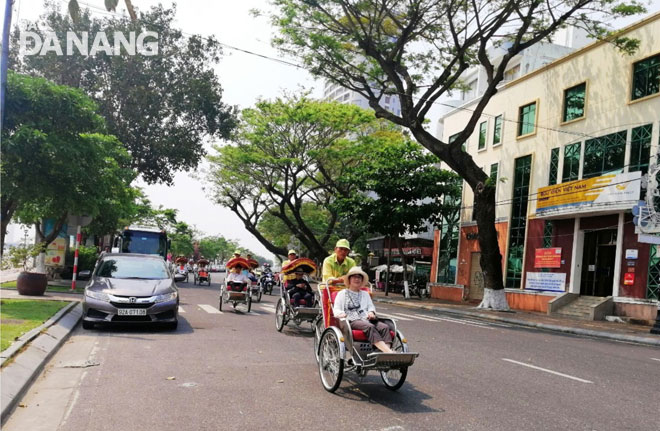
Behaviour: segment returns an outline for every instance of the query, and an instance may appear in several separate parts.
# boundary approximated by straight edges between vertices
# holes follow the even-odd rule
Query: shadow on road
[[[142,334],[169,333],[173,335],[183,335],[193,333],[194,330],[187,320],[179,315],[178,320],[178,326],[176,330],[171,330],[165,324],[137,322],[120,322],[97,324],[92,331],[96,331],[101,335],[105,334],[110,335],[122,335],[126,333],[126,338],[141,339],[146,338],[135,336],[128,336],[127,334]]]
[[[379,376],[375,375],[368,376],[362,380],[353,376],[346,376],[343,384],[335,394],[336,395],[349,400],[362,402],[372,404],[378,404],[398,413],[444,413],[444,409],[435,408],[424,405],[424,401],[432,399],[431,396],[416,389],[414,385],[405,382],[402,388],[397,391],[392,391],[384,387]]]

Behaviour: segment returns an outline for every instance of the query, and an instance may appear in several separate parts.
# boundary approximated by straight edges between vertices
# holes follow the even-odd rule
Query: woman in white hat
[[[333,309],[334,316],[338,318],[347,318],[350,324],[352,329],[363,331],[370,342],[377,348],[383,352],[388,353],[392,353],[390,346],[392,342],[392,338],[389,326],[383,322],[377,321],[375,313],[375,307],[368,292],[360,290],[366,285],[368,280],[367,275],[360,267],[356,266],[351,268],[344,278],[345,284],[348,288],[340,291],[337,295],[334,302]]]

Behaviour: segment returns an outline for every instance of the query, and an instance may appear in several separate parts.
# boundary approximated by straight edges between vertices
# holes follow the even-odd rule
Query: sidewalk
[[[404,299],[401,294],[391,294],[386,297],[383,291],[373,291],[373,302],[388,303],[400,306],[438,311],[444,313],[462,316],[496,321],[545,330],[604,339],[636,343],[660,347],[660,336],[650,334],[651,327],[626,323],[620,323],[604,321],[589,321],[573,319],[561,316],[549,316],[543,313],[514,310],[510,312],[503,312],[476,308],[476,304],[451,302],[434,299]]]

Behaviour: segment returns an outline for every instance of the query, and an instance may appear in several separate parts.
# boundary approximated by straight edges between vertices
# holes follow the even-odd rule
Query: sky
[[[185,0],[177,3],[176,25],[184,32],[208,36],[213,35],[222,43],[276,58],[282,57],[269,43],[274,32],[266,16],[255,18],[249,12],[253,9],[268,10],[269,5],[267,0]],[[220,235],[233,240],[265,257],[272,258],[271,254],[243,226],[241,221],[229,210],[213,203],[210,190],[203,181],[206,164],[202,164],[196,172],[175,174],[174,186],[139,184],[155,206],[178,209],[178,219],[196,227],[205,235]],[[307,71],[234,50],[225,49],[223,57],[215,69],[224,90],[223,99],[225,103],[243,108],[250,107],[260,98],[267,99],[277,97],[285,91],[299,91],[301,87],[312,91],[312,95],[320,98],[322,83],[314,79]],[[34,20],[44,11],[43,0],[15,0],[14,11],[14,23],[24,19]],[[79,0],[81,7],[92,6],[92,12],[98,16],[103,16],[104,0]],[[166,0],[132,0],[137,10],[161,3],[170,7],[174,2]],[[23,232],[13,226],[7,239],[11,243],[22,237]],[[653,0],[648,7],[650,13],[660,10],[660,0]],[[619,28],[642,18],[638,17],[617,22]],[[123,0],[120,0],[117,13],[126,13]],[[65,8],[69,0],[55,0]],[[209,142],[204,145],[212,152]]]

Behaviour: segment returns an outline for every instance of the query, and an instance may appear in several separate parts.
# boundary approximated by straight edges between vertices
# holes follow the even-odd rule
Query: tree
[[[78,22],[80,18],[80,8],[79,4],[77,0],[69,0],[68,7],[69,13],[72,18],[75,22]],[[132,0],[125,0],[125,5],[129,13],[129,15],[132,21],[137,21],[137,15],[132,4]],[[118,6],[119,0],[106,0],[105,3],[106,9],[109,11],[115,11],[117,6]]]
[[[85,215],[96,216],[108,201],[122,201],[130,195],[127,190],[135,175],[129,166],[130,160],[128,153],[114,136],[104,135],[105,128],[103,118],[97,114],[95,103],[80,90],[54,84],[42,78],[36,78],[10,73],[8,79],[8,92],[5,127],[2,131],[2,161],[0,167],[2,174],[2,242],[9,222],[15,217],[23,223],[36,225],[41,251],[57,236],[68,215]],[[41,231],[40,220],[51,217],[56,219],[53,231],[49,233]]]
[[[225,239],[223,236],[210,236],[200,239],[199,244],[199,248],[202,255],[209,259],[218,259],[223,262],[230,258],[237,247],[236,243],[230,240]]]
[[[455,203],[461,193],[456,174],[436,167],[439,162],[438,158],[424,150],[420,145],[407,139],[399,133],[389,133],[370,138],[378,141],[369,159],[358,165],[351,167],[339,181],[355,185],[358,191],[349,196],[338,199],[335,204],[345,217],[351,219],[365,231],[379,233],[388,237],[388,247],[391,248],[392,237],[399,239],[402,235],[424,232],[430,225],[434,226],[456,213],[458,209]],[[401,242],[397,241],[400,255],[404,256]],[[404,264],[404,280],[406,271]]]
[[[359,137],[369,133],[379,126],[372,113],[356,106],[316,101],[303,96],[279,98],[273,101],[260,101],[255,108],[243,110],[241,124],[232,140],[234,144],[215,148],[218,154],[208,158],[211,164],[209,181],[213,186],[216,200],[236,214],[251,233],[272,253],[285,256],[288,248],[281,243],[273,244],[258,227],[263,217],[276,217],[308,251],[311,258],[323,259],[332,247],[330,241],[340,221],[340,215],[330,205],[336,196],[349,193],[352,185],[339,185],[337,181],[348,167],[370,156],[357,144]],[[327,210],[328,216],[324,231],[317,231],[318,224],[304,217],[303,210],[311,205]],[[361,234],[355,230],[353,236]]]
[[[37,22],[26,24],[45,40],[49,31],[57,36],[56,43],[64,43],[67,31],[74,31],[80,38],[84,31],[91,35],[89,43],[92,47],[93,36],[103,31],[114,48],[116,31],[126,35],[151,31],[157,33],[158,50],[155,55],[131,54],[122,48],[121,55],[108,55],[101,52],[94,55],[59,55],[53,50],[44,55],[13,56],[14,67],[28,73],[42,76],[59,83],[82,89],[97,102],[101,114],[106,118],[109,132],[125,145],[132,157],[132,165],[147,183],[163,182],[171,184],[175,171],[195,169],[205,153],[203,141],[227,138],[235,123],[235,110],[222,103],[222,88],[212,66],[220,61],[221,47],[216,39],[197,36],[186,37],[174,27],[175,9],[166,9],[161,6],[151,8],[134,21],[127,17],[93,18],[88,11],[83,11],[76,23],[58,11],[58,5],[53,5],[51,10]],[[18,36],[18,28],[13,39],[16,46]]]
[[[638,42],[610,34],[599,19],[625,16],[641,12],[645,9],[636,1],[604,0],[545,1],[529,0],[478,0],[474,1],[438,0],[411,0],[404,2],[393,0],[273,0],[279,10],[272,18],[282,35],[273,41],[285,53],[300,58],[313,73],[357,92],[367,98],[377,117],[386,119],[409,130],[415,139],[462,177],[474,193],[474,204],[481,251],[480,262],[485,281],[485,295],[481,306],[502,309],[509,309],[504,292],[502,267],[495,226],[495,185],[488,183],[488,176],[462,147],[473,132],[488,102],[496,92],[511,59],[525,49],[547,38],[560,28],[571,24],[586,29],[595,37],[606,38],[624,50],[634,50]],[[461,75],[473,65],[483,66],[486,76],[486,87],[463,130],[452,143],[443,142],[427,131],[424,125],[428,112],[441,97],[462,86]],[[379,104],[386,94],[398,97],[401,107],[401,115],[390,112]],[[498,46],[506,51],[499,63],[494,63],[486,56],[489,46]]]

